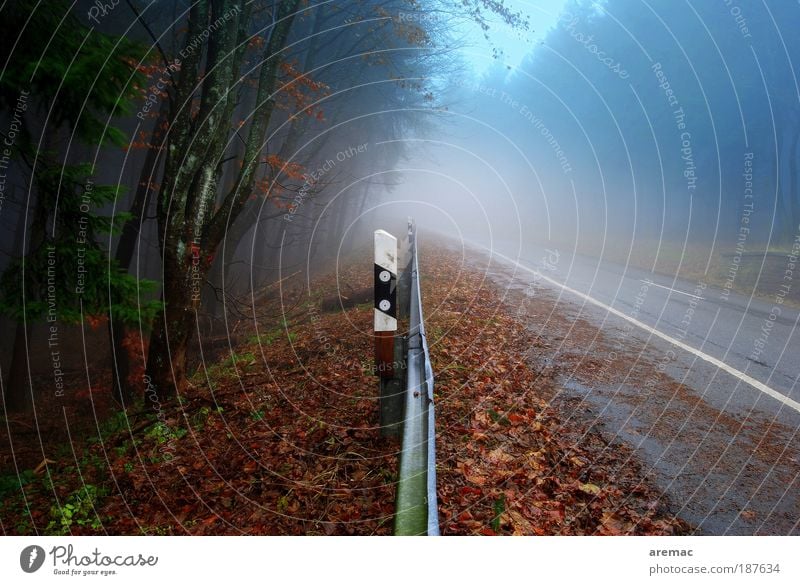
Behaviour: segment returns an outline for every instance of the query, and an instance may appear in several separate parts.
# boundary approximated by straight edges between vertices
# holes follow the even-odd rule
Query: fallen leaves
[[[492,534],[527,535],[574,534],[669,534],[685,532],[688,526],[666,514],[656,489],[642,483],[636,465],[619,466],[623,453],[609,449],[595,434],[587,433],[575,419],[557,411],[542,398],[554,394],[556,369],[537,373],[523,358],[531,348],[546,342],[533,336],[505,306],[499,291],[484,279],[484,275],[460,265],[460,259],[439,246],[423,248],[421,271],[430,276],[423,281],[423,293],[436,382],[437,460],[441,528],[444,534]],[[587,436],[585,444],[566,439],[567,435]],[[638,493],[631,493],[621,482],[637,485]]]
[[[258,333],[234,349],[239,359],[221,360],[197,377],[184,403],[163,406],[170,413],[160,435],[145,427],[132,438],[124,431],[88,449],[88,463],[76,474],[70,457],[47,464],[62,497],[84,482],[106,486],[110,494],[98,506],[102,528],[74,527],[75,534],[391,534],[398,444],[378,437],[377,379],[371,374],[371,306],[354,306],[340,312],[326,312],[307,302],[309,292],[287,281],[281,298],[264,294],[258,304],[260,314],[281,316],[259,324]],[[686,526],[666,513],[659,493],[641,480],[639,468],[620,464],[623,454],[542,400],[555,391],[554,370],[535,372],[521,356],[550,340],[536,339],[505,308],[497,290],[440,246],[422,248],[423,298],[436,381],[437,463],[440,521],[443,534],[522,535],[575,534],[673,534],[685,532]],[[357,289],[371,285],[371,262],[367,257],[317,281],[314,298],[334,294],[341,280]],[[48,522],[54,494],[38,484],[25,488],[34,530],[42,531]],[[168,443],[175,460],[166,462],[160,450],[159,437]],[[10,512],[3,525],[13,526],[22,521],[22,512]],[[281,313],[281,307],[294,307],[290,313]]]
[[[580,491],[587,494],[595,496],[599,495],[601,492],[601,488],[595,484],[589,483],[582,483],[578,486]]]

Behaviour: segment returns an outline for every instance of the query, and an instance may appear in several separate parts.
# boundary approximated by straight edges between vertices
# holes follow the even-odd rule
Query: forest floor
[[[372,285],[372,260],[366,251],[354,254],[338,273],[318,277],[309,290],[301,280],[287,280],[262,292],[256,306],[257,323],[238,322],[234,352],[200,368],[192,378],[190,392],[155,413],[147,411],[115,412],[106,391],[78,391],[82,383],[74,380],[69,404],[37,409],[37,423],[9,417],[0,435],[0,521],[3,534],[391,534],[399,443],[378,437],[377,379],[372,374],[372,302],[332,311],[321,301],[339,293],[347,304]],[[421,249],[423,303],[436,380],[437,462],[440,525],[443,534],[687,534],[692,528],[671,514],[672,505],[644,476],[628,446],[609,442],[587,422],[565,411],[568,403],[556,401],[558,366],[538,367],[532,355],[549,340],[532,334],[503,302],[502,291],[442,246],[428,245]]]

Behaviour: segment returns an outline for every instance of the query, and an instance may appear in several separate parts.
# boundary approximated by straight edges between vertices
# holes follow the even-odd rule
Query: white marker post
[[[397,335],[398,323],[397,276],[397,239],[382,229],[374,232],[374,292],[375,373],[380,377],[380,431],[382,436],[399,438],[402,432],[403,424],[405,389],[404,343],[402,337]]]
[[[374,316],[375,346],[375,358],[377,374],[382,378],[392,378],[394,373],[394,337],[397,330],[397,239],[384,230],[375,230],[374,235]]]

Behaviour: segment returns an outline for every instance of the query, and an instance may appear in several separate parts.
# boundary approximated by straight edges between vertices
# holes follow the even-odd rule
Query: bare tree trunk
[[[8,381],[4,388],[4,400],[6,412],[26,412],[30,410],[32,403],[32,390],[29,379],[26,338],[30,338],[30,326],[27,331],[23,322],[19,321],[16,326],[12,357],[9,373]]]
[[[275,103],[271,96],[277,86],[280,60],[278,55],[284,48],[300,0],[287,0],[274,3],[274,26],[270,27],[263,51],[264,58],[258,78],[255,102],[239,173],[233,187],[223,197],[219,207],[215,205],[220,184],[220,165],[224,157],[236,101],[230,89],[239,79],[247,32],[248,7],[227,27],[223,26],[211,37],[202,64],[207,74],[200,73],[201,56],[195,53],[182,62],[180,77],[176,89],[175,103],[183,103],[196,92],[198,74],[205,80],[201,83],[199,108],[194,119],[188,107],[180,110],[173,119],[161,191],[158,201],[159,233],[163,263],[163,309],[155,319],[147,361],[148,397],[159,402],[185,390],[187,383],[187,346],[194,332],[193,320],[201,297],[199,289],[205,281],[209,266],[229,226],[235,222],[253,191],[256,170]],[[225,2],[211,2],[211,14],[205,14],[195,5],[191,8],[189,38],[200,33],[205,22],[217,22],[226,12]]]
[[[159,165],[159,146],[163,136],[162,125],[167,121],[169,101],[163,99],[159,113],[155,121],[149,148],[146,154],[136,187],[135,195],[130,208],[130,219],[124,224],[117,247],[115,257],[120,270],[128,272],[140,233],[140,227],[144,221],[149,192]],[[135,400],[135,393],[128,380],[130,372],[130,358],[123,344],[126,334],[125,323],[115,323],[109,314],[108,327],[111,345],[112,391],[115,400],[125,408]],[[115,299],[109,299],[113,303]]]
[[[155,402],[169,399],[185,391],[187,374],[187,349],[195,327],[194,318],[193,302],[199,304],[199,292],[191,288],[189,280],[186,276],[186,267],[175,261],[165,261],[163,292],[164,307],[156,317],[151,335],[147,361],[148,387],[145,398]],[[199,266],[197,283],[205,280],[205,270]]]

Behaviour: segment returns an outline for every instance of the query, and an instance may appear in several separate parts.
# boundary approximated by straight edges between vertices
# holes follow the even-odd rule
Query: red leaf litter
[[[371,302],[331,312],[321,309],[321,299],[338,294],[344,297],[372,286],[372,263],[365,249],[335,274],[319,276],[309,290],[301,280],[290,279],[260,291],[255,309],[259,320],[237,323],[234,356],[229,352],[201,366],[191,379],[191,391],[156,414],[142,409],[114,416],[106,391],[77,396],[65,412],[40,413],[36,426],[12,419],[1,437],[0,517],[4,534],[162,534],[391,535],[399,443],[378,436],[377,378],[372,375]],[[460,257],[435,244],[421,248],[423,300],[436,383],[439,520],[444,535],[684,534],[691,528],[668,513],[668,502],[642,475],[623,446],[609,447],[601,436],[547,401],[556,389],[556,370],[538,371],[526,357],[546,340],[534,338],[504,305],[501,292],[480,274],[461,265]],[[102,396],[103,408],[84,407]],[[19,450],[22,444],[36,444],[36,450]]]

